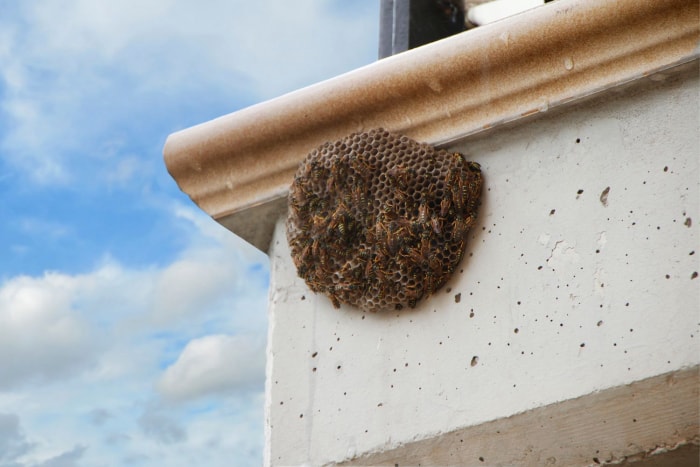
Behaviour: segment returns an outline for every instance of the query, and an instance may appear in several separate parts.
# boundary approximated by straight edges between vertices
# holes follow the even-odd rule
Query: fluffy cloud
[[[217,262],[210,258],[187,258],[175,262],[164,269],[157,279],[154,294],[154,317],[158,323],[166,323],[190,313],[196,313],[219,299],[229,295],[236,288],[237,272],[234,259],[218,258]]]
[[[101,426],[105,424],[109,419],[113,417],[113,416],[108,410],[97,408],[90,411],[89,415],[90,421],[96,426]]]
[[[80,0],[68,3],[52,0],[23,7],[34,40],[28,44],[32,54],[48,67],[62,62],[65,57],[77,59],[74,71],[83,71],[79,64],[92,62],[91,70],[111,65],[121,65],[121,71],[138,76],[139,86],[182,90],[184,83],[199,80],[218,87],[256,86],[259,97],[266,98],[336,74],[372,60],[374,56],[366,56],[366,50],[376,50],[377,36],[375,28],[368,31],[366,18],[378,9],[373,1],[356,2],[356,8],[342,8],[342,4],[309,0],[290,2],[265,1],[253,3],[242,0],[215,0],[199,4],[170,0],[152,0],[146,5],[136,0],[126,0],[119,2]],[[104,84],[106,78],[92,75],[96,85]],[[285,73],[285,80],[278,79],[280,71]],[[168,70],[168,76],[162,76],[161,70]],[[192,69],[193,64],[201,65],[200,69]]]
[[[238,395],[248,398],[260,393],[264,382],[266,317],[267,259],[197,211],[177,206],[171,211],[184,225],[180,233],[188,245],[174,262],[159,267],[127,268],[108,258],[92,272],[73,275],[50,271],[38,277],[19,276],[0,283],[0,411],[19,414],[0,414],[0,467],[22,467],[91,465],[112,449],[124,462],[157,458],[166,462],[164,456],[151,456],[163,445],[187,446],[190,452],[204,451],[212,440],[222,443],[222,452],[232,454],[244,446],[252,459],[259,459],[261,446],[256,432],[251,435],[250,426],[262,426],[262,403],[236,405]],[[167,465],[186,465],[190,459],[167,458]],[[202,424],[191,440],[188,426]],[[236,435],[219,433],[225,424]],[[18,415],[25,421],[28,435],[21,429]],[[219,453],[210,454],[213,464],[219,462]],[[225,423],[217,408],[228,411]],[[197,407],[205,399],[205,411]]]
[[[0,390],[29,381],[43,382],[65,377],[93,363],[91,355],[97,346],[85,321],[73,311],[73,303],[79,280],[68,276],[48,272],[43,278],[19,277],[11,280],[0,287]]]
[[[264,380],[265,351],[263,340],[242,336],[211,335],[190,341],[174,364],[168,367],[158,383],[158,389],[168,400],[179,401],[193,399],[207,395],[229,393],[261,385]]]
[[[0,414],[0,467],[50,467],[114,463],[180,466],[205,465],[259,465],[262,449],[264,350],[266,319],[267,258],[192,208],[172,207],[172,198],[185,199],[165,172],[160,154],[166,134],[368,63],[375,59],[377,33],[367,28],[367,19],[377,14],[375,0],[278,2],[153,0],[148,2],[99,0],[0,2],[0,167],[0,182],[8,194],[2,214],[9,219],[1,236],[19,262],[0,271]],[[153,236],[150,229],[128,229],[153,220]],[[21,263],[32,256],[37,264],[31,269]],[[77,217],[95,219],[93,223],[74,222]],[[166,247],[159,243],[164,237],[175,240]],[[32,275],[16,276],[17,271],[32,271]]]
[[[65,381],[87,371],[104,373],[104,366],[115,363],[104,356],[123,355],[139,341],[144,345],[144,337],[150,333],[146,323],[154,320],[147,318],[153,314],[151,304],[157,300],[154,296],[158,280],[167,270],[150,269],[140,270],[126,269],[110,259],[90,273],[74,275],[48,271],[39,277],[18,276],[0,284],[0,393],[33,383]],[[141,357],[147,363],[149,354],[145,353]],[[133,362],[124,361],[123,366],[132,366]]]
[[[68,451],[67,451],[56,456],[50,458],[38,464],[36,464],[32,467],[78,467],[78,462],[83,456],[87,448],[86,446],[79,445]]]
[[[15,414],[0,413],[0,467],[44,467],[75,467],[87,448],[86,446],[78,445],[70,450],[49,458],[37,463],[27,464],[23,459],[28,454],[33,451],[37,444],[29,441],[20,426],[20,422],[19,417]]]
[[[172,417],[152,409],[148,409],[139,419],[139,424],[144,433],[149,437],[163,444],[174,444],[184,442],[187,438],[187,434],[180,424],[175,421]]]
[[[266,283],[250,283],[249,261],[241,261],[240,241],[202,215],[187,209],[177,208],[174,213],[182,219],[191,221],[194,228],[190,245],[175,262],[160,268],[128,269],[109,259],[91,273],[76,275],[48,272],[40,277],[19,276],[0,284],[0,392],[27,383],[61,380],[88,370],[108,378],[121,375],[133,365],[133,358],[139,358],[144,364],[157,364],[157,352],[179,352],[180,348],[162,348],[164,338],[184,344],[189,340],[210,333],[210,328],[230,329],[239,315],[245,315],[249,325],[248,331],[264,334],[266,314],[259,313],[251,320],[246,301],[264,302]],[[209,346],[209,350],[231,350],[240,342],[216,341],[219,345]],[[265,261],[263,254],[246,253],[249,258]],[[193,355],[191,351],[182,357],[185,364]],[[241,367],[246,379],[250,368]],[[251,360],[262,367],[260,358]],[[264,353],[259,344],[254,350]],[[172,381],[165,386],[173,389]],[[201,349],[196,343],[191,349]],[[234,378],[229,370],[227,378]]]
[[[172,123],[162,131],[173,131],[172,125],[188,126],[219,115],[206,112],[226,113],[372,62],[378,33],[366,29],[367,10],[345,10],[341,15],[339,5],[307,0],[292,2],[258,2],[215,0],[203,3],[166,0],[136,1],[79,0],[70,2],[52,0],[5,5],[7,18],[21,16],[22,22],[12,23],[0,19],[0,96],[0,110],[6,118],[2,143],[7,161],[42,184],[68,184],[79,170],[101,168],[100,177],[108,182],[123,182],[144,172],[152,174],[154,169],[130,154],[130,142],[161,118],[160,113],[165,112]],[[192,120],[172,121],[174,115],[190,114]],[[359,4],[377,10],[374,2],[366,1]]]
[[[16,461],[27,453],[33,449],[34,445],[27,440],[20,427],[19,418],[16,414],[12,414],[0,413],[0,467],[10,467],[21,466]]]

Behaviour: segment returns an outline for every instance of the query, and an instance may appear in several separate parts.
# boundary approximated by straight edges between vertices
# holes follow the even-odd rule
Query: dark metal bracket
[[[438,40],[466,30],[463,12],[456,2],[448,0],[381,0],[380,9],[379,55],[380,59]]]

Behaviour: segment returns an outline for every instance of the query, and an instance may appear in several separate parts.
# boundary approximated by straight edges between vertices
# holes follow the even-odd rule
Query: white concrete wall
[[[470,235],[467,253],[454,278],[441,290],[414,310],[368,315],[347,306],[335,311],[326,297],[314,295],[296,275],[289,255],[282,218],[278,223],[270,252],[272,263],[267,395],[267,462],[272,465],[318,465],[351,459],[368,452],[386,450],[406,443],[687,367],[700,363],[699,287],[700,255],[698,75],[696,68],[680,75],[659,75],[619,92],[601,96],[565,110],[553,110],[540,119],[471,139],[453,147],[481,164],[486,181],[478,224]]]

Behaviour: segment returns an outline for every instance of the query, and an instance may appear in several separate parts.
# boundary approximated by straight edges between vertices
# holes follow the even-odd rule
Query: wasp
[[[300,243],[296,247],[301,249],[299,256],[301,264],[307,263],[310,254],[312,254],[312,247],[313,241],[309,238],[299,242]]]
[[[431,216],[431,225],[435,234],[440,235],[442,231],[442,219],[441,219],[436,216]]]
[[[463,186],[461,177],[459,175],[453,178],[453,183],[450,185],[450,189],[452,197],[452,201],[457,211],[457,212],[461,213],[463,208]]]
[[[297,269],[299,277],[305,278],[306,274],[309,270],[308,264],[304,263],[299,263],[301,264],[297,264]]]
[[[335,160],[331,168],[331,175],[335,176],[336,179],[341,180],[345,179],[347,172],[348,166],[346,162],[342,160]]]
[[[359,208],[361,208],[367,203],[365,191],[362,186],[355,185],[351,191],[352,197],[354,204]]]
[[[423,196],[426,200],[430,206],[434,206],[438,197],[437,194],[438,194],[437,189],[437,185],[431,182],[428,188],[429,189],[424,192]]]
[[[421,245],[420,250],[421,256],[427,259],[430,255],[430,240],[428,235],[422,235],[420,245]]]
[[[462,239],[467,231],[467,222],[463,219],[456,216],[452,223],[452,239]]]
[[[374,270],[374,264],[372,260],[370,259],[366,259],[365,262],[364,273],[364,277],[368,280],[372,277]]]
[[[365,240],[368,245],[372,245],[376,244],[376,229],[368,228],[364,231],[365,239]]]
[[[314,213],[310,218],[312,226],[312,232],[311,230],[312,235],[316,234],[326,229],[329,219],[326,212],[322,212],[320,213]]]
[[[481,167],[479,163],[472,161],[468,161],[467,164],[468,169],[473,172],[481,172]]]
[[[334,287],[334,291],[343,293],[344,292],[351,292],[355,291],[359,289],[358,285],[354,283],[342,283],[340,284],[336,284]]]
[[[327,294],[331,301],[333,306],[336,310],[340,308],[340,301],[336,295],[334,291],[327,291]]]
[[[422,235],[419,248],[414,248],[408,251],[408,258],[421,270],[425,270],[430,269],[432,261],[437,261],[437,258],[431,258],[430,243],[430,238],[426,235]]]
[[[419,223],[424,225],[428,223],[428,206],[426,201],[425,198],[422,198],[419,205],[418,210],[418,221]]]
[[[303,163],[301,173],[301,177],[299,178],[308,178],[312,173],[312,162],[313,164],[317,163],[314,161],[308,162],[308,161]],[[295,177],[295,182],[297,178],[298,177]]]
[[[387,172],[387,176],[397,188],[406,189],[408,186],[408,182],[407,171],[402,165],[397,165],[390,168]]]
[[[380,265],[374,264],[373,267],[373,272],[374,274],[381,283],[386,283],[387,279],[387,277],[386,272],[382,269]]]
[[[376,296],[378,300],[383,300],[386,295],[386,288],[382,285],[381,284],[378,288],[378,290]]]
[[[345,237],[346,233],[346,229],[349,217],[345,206],[341,202],[336,208],[332,215],[331,214],[330,219],[327,225],[328,230],[332,231],[337,230],[341,237]]]
[[[309,200],[308,207],[308,211],[314,212],[325,211],[327,206],[328,202],[325,198],[320,197],[316,195],[312,195],[314,196]]]
[[[412,237],[421,233],[423,229],[420,223],[416,221],[412,221],[402,216],[396,215],[393,220],[398,226],[400,231],[401,230],[407,233],[406,238],[409,239]]]
[[[477,177],[468,184],[469,188],[470,195],[467,202],[468,204],[468,209],[473,212],[476,209],[479,198],[479,193],[480,195],[482,185],[482,181],[480,177]]]
[[[400,229],[395,221],[391,221],[387,230],[386,243],[388,250],[391,255],[395,255],[399,249],[402,242],[399,233],[402,229]]]
[[[310,271],[304,278],[304,279],[311,290],[316,293],[326,293],[326,288],[325,286],[315,273],[314,271]]]
[[[425,292],[429,297],[437,289],[437,285],[435,281],[436,277],[434,275],[432,271],[427,271],[424,276],[424,284]]]
[[[396,207],[394,204],[393,200],[389,199],[385,200],[381,210],[382,210],[382,215],[388,217],[395,217],[396,215]]]
[[[376,167],[370,164],[362,158],[358,158],[354,159],[352,163],[351,167],[360,174],[360,176],[366,180],[371,178],[372,174],[376,169]]]
[[[383,216],[380,215],[380,217],[375,224],[374,233],[374,238],[378,240],[383,238],[386,231],[383,220]]]
[[[443,218],[447,216],[450,210],[451,206],[450,199],[446,197],[441,200],[440,207],[440,214]]]
[[[388,264],[388,256],[383,248],[379,248],[376,252],[372,262],[372,272],[379,280],[381,284],[387,284],[387,272],[382,268]]]
[[[335,184],[335,178],[332,172],[328,177],[326,183],[326,191],[328,192],[332,192],[333,185]]]
[[[322,281],[326,282],[328,277],[332,276],[334,271],[333,271],[331,262],[328,259],[328,249],[326,245],[321,251],[319,260],[314,264],[316,277],[320,278]]]
[[[309,216],[304,215],[302,216],[298,216],[296,220],[296,228],[300,231],[304,232],[308,231],[311,226],[310,227],[310,222],[311,220]],[[292,202],[292,208],[294,209],[294,205]]]
[[[410,288],[406,288],[405,292],[409,308],[415,308],[417,302],[421,300],[424,294],[423,287],[414,287]]]
[[[312,160],[309,165],[309,170],[312,178],[316,180],[318,180],[323,177],[322,176],[324,171],[324,169],[323,165],[315,160]]]
[[[312,237],[311,242],[311,253],[313,258],[317,258],[321,263],[321,264],[325,264],[326,258],[326,248],[322,248],[322,241],[317,237]]]
[[[332,264],[332,260],[330,263],[328,259],[338,259],[338,255],[334,255],[335,249],[335,244],[329,243],[325,242],[321,242],[321,247],[319,251],[319,256],[318,256],[320,264],[325,267],[328,263]]]
[[[293,185],[295,189],[291,193],[292,202],[295,206],[299,208],[308,207],[308,205],[316,196],[313,192],[309,190],[304,184],[300,183],[296,183]]]

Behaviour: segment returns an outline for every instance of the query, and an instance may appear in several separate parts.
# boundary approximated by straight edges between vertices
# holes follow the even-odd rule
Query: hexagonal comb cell
[[[480,201],[482,178],[479,163],[466,161],[461,154],[448,152],[381,129],[357,133],[335,142],[328,142],[310,152],[300,164],[289,192],[289,213],[287,221],[287,237],[298,274],[314,292],[326,294],[337,309],[344,302],[370,312],[415,306],[445,284],[463,256],[466,234],[475,221]]]

